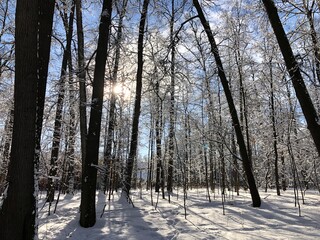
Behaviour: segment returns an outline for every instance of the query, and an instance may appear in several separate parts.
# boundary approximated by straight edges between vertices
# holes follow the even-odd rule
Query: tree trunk
[[[100,140],[101,122],[103,98],[105,69],[109,40],[112,10],[112,0],[104,0],[102,10],[99,28],[99,35],[95,65],[93,84],[93,89],[90,115],[89,128],[86,145],[86,156],[83,163],[82,174],[82,180],[80,214],[80,225],[83,227],[92,227],[96,222],[95,199],[97,176],[97,171],[96,167],[98,163]]]
[[[284,152],[282,150],[281,154],[281,158],[280,156],[282,168],[281,169],[281,180],[282,180],[281,182],[282,190],[285,191],[287,190],[287,186],[285,174],[286,169],[285,160]]]
[[[302,110],[304,115],[307,122],[307,126],[310,132],[318,152],[320,155],[320,120],[318,115],[315,109],[305,84],[302,77],[299,66],[295,58],[289,42],[279,17],[276,6],[272,0],[263,0],[263,3],[267,12],[269,19],[275,34],[286,65],[288,71],[294,88]]]
[[[106,191],[107,183],[109,178],[108,175],[110,172],[108,168],[108,164],[110,164],[112,160],[112,144],[114,141],[114,130],[116,123],[116,117],[115,119],[116,111],[115,113],[116,107],[116,94],[114,88],[116,85],[120,59],[121,41],[122,43],[123,20],[125,16],[126,8],[128,1],[124,0],[122,8],[120,14],[116,39],[115,61],[112,73],[111,84],[111,95],[109,113],[108,131],[107,132],[106,147],[104,155],[104,163],[106,170],[102,182],[102,188],[104,193]]]
[[[87,125],[87,119],[86,106],[87,102],[86,91],[86,74],[85,69],[84,46],[84,36],[83,32],[82,13],[82,0],[75,0],[76,10],[77,35],[78,41],[78,67],[79,89],[79,102],[80,124],[80,131],[81,145],[81,149],[82,161],[84,161],[86,154],[86,147]]]
[[[123,189],[126,193],[129,198],[129,193],[131,186],[131,181],[134,162],[136,157],[136,153],[138,142],[138,132],[141,103],[142,82],[143,66],[143,43],[145,30],[145,26],[149,1],[150,0],[143,0],[143,8],[141,14],[140,22],[139,26],[138,49],[138,66],[136,78],[136,92],[134,108],[132,127],[131,137],[130,150],[127,162],[125,177],[124,187]]]
[[[59,155],[61,134],[62,118],[63,106],[65,94],[65,80],[67,76],[66,74],[68,65],[68,61],[70,61],[71,53],[71,46],[73,30],[74,10],[74,5],[73,5],[70,13],[69,20],[69,25],[66,30],[67,36],[67,41],[63,56],[59,84],[59,90],[57,103],[55,119],[54,126],[52,147],[50,163],[50,167],[48,179],[47,192],[47,202],[51,202],[54,201],[55,183],[54,177],[56,177],[57,173],[57,167],[58,169],[57,163]]]
[[[250,161],[245,143],[238,116],[237,111],[235,107],[232,95],[229,86],[228,81],[225,74],[222,63],[216,43],[212,32],[209,24],[206,19],[204,15],[201,7],[198,0],[193,0],[193,4],[197,10],[199,17],[208,37],[209,41],[211,45],[211,51],[215,58],[216,63],[218,68],[218,74],[222,84],[225,93],[229,108],[238,143],[240,152],[242,159],[243,165],[247,178],[253,203],[253,207],[260,207],[261,201],[257,187],[255,181],[252,170],[252,165]]]
[[[45,101],[45,97],[47,81],[48,69],[48,65],[50,57],[50,52],[52,31],[53,21],[54,12],[55,0],[49,0],[47,1],[39,1],[39,28],[38,32],[39,36],[39,47],[38,51],[39,67],[39,76],[37,90],[37,100],[36,133],[36,141],[35,162],[37,165],[36,167],[38,170],[41,151],[41,145],[40,147],[41,140],[41,136],[43,121],[43,114]]]
[[[152,198],[152,192],[153,184],[152,186],[153,178],[154,160],[154,124],[153,115],[151,112],[150,123],[150,130],[149,135],[148,160],[148,165],[147,184],[147,190],[151,189],[151,200]]]
[[[189,165],[190,160],[189,157],[189,150],[188,152],[189,146],[189,134],[188,119],[188,115],[186,107],[184,107],[184,154],[183,158],[184,170],[184,187],[187,189],[190,181],[191,170],[190,172]]]
[[[271,58],[269,62],[270,78],[270,101],[272,129],[273,135],[272,133],[273,138],[274,158],[274,163],[275,183],[276,187],[277,195],[280,196],[280,189],[278,164],[279,160],[278,151],[278,136],[276,128],[275,105],[274,100],[274,96],[273,77],[272,65],[272,61]]]
[[[175,117],[175,64],[175,45],[174,32],[175,10],[175,1],[173,0],[171,2],[171,7],[170,32],[171,54],[170,79],[171,77],[170,90],[170,105],[169,116],[170,120],[169,125],[169,154],[167,182],[167,189],[169,197],[169,203],[170,201],[170,196],[172,192],[173,184],[173,170],[174,148],[174,139]]]
[[[70,113],[69,119],[67,147],[66,157],[67,165],[67,173],[66,182],[68,187],[67,188],[67,193],[73,193],[74,191],[74,174],[75,154],[76,132],[76,120],[75,105],[76,107],[75,90],[74,85],[75,83],[73,78],[72,59],[70,54],[69,59],[68,67],[69,69],[69,83],[68,81],[69,89],[69,115]]]
[[[248,156],[251,163],[252,161],[252,153],[251,148],[249,131],[248,118],[248,113],[246,101],[246,95],[243,82],[243,77],[242,60],[239,48],[240,48],[240,43],[237,43],[237,48],[235,55],[236,63],[239,76],[239,90],[240,90],[239,94],[240,98],[239,100],[240,104],[240,122],[242,131],[246,130],[245,131],[246,135],[246,141]]]
[[[157,110],[155,114],[156,116],[155,124],[156,146],[156,164],[157,162],[156,171],[156,175],[155,192],[159,192],[162,185],[163,179],[161,174],[163,169],[162,158],[162,133],[163,129],[162,118],[162,99],[159,99],[159,81],[157,78],[157,82],[155,88],[156,93],[157,97],[156,104]]]
[[[233,159],[232,174],[234,189],[234,190],[237,194],[238,197],[239,195],[240,184],[239,181],[239,171],[240,171],[237,159],[236,157],[237,153],[236,143],[235,140],[234,133],[233,131],[231,138],[231,147],[233,155]]]
[[[224,137],[220,132],[218,137],[221,139],[218,139],[218,149],[220,161],[219,160],[220,166],[220,184],[222,197],[223,201],[225,198],[224,194],[225,196],[226,180],[225,162],[224,149],[224,144],[223,146]],[[219,126],[222,130],[223,129],[222,120],[222,104],[220,90],[218,93],[219,115]]]
[[[7,180],[9,184],[8,190],[1,209],[0,210],[0,239],[7,240],[34,239],[35,231],[36,206],[35,185],[35,166],[34,162],[35,152],[37,88],[38,76],[38,50],[38,24],[39,0],[18,0],[16,7],[15,30],[15,77],[14,100],[14,113],[13,134],[11,152]]]

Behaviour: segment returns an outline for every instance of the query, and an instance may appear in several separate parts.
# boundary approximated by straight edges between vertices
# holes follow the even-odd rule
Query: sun
[[[130,98],[131,93],[129,88],[120,83],[117,83],[113,88],[113,93],[117,96],[124,100],[129,100]]]

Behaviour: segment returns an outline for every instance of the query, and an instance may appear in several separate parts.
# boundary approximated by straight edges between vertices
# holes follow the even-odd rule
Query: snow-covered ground
[[[117,239],[147,240],[160,239],[179,239],[183,240],[200,239],[235,239],[239,240],[250,239],[314,239],[320,239],[320,194],[315,191],[307,191],[304,205],[300,199],[301,211],[301,217],[298,209],[295,205],[293,190],[288,190],[278,197],[274,191],[264,192],[260,191],[262,206],[258,208],[250,207],[251,199],[249,193],[242,191],[239,196],[229,194],[226,198],[225,209],[225,215],[223,215],[221,196],[217,194],[214,200],[212,195],[209,203],[205,189],[188,190],[187,209],[187,216],[185,220],[183,204],[183,193],[173,195],[170,203],[160,197],[156,208],[157,195],[153,194],[154,205],[151,204],[150,192],[143,191],[141,199],[139,191],[131,193],[134,207],[121,198],[120,193],[116,193],[110,202],[105,195],[97,192],[97,221],[94,227],[85,229],[79,226],[79,213],[80,193],[73,196],[67,195],[61,197],[56,213],[48,216],[48,208],[47,204],[39,213],[39,239],[74,239],[78,240]],[[43,199],[38,206],[43,207]]]

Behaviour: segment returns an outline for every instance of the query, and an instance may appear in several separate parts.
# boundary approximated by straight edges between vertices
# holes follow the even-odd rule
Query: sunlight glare
[[[122,85],[124,84],[116,84],[113,88],[113,93],[117,96],[118,96],[125,100],[129,100],[130,98],[130,92],[129,88],[128,88],[124,86]]]

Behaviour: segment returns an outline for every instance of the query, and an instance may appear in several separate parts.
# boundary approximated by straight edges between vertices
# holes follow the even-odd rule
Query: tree
[[[73,193],[74,187],[74,175],[75,155],[76,133],[76,114],[75,109],[76,105],[75,92],[76,92],[75,88],[75,84],[73,76],[72,60],[71,53],[70,51],[69,62],[68,60],[69,77],[68,75],[69,81],[68,80],[69,90],[69,114],[70,112],[69,121],[67,139],[66,147],[67,147],[65,155],[66,163],[66,170],[67,170],[65,182],[66,182],[68,187],[67,192],[68,193]],[[69,31],[71,30],[70,28]]]
[[[320,119],[314,107],[313,103],[309,94],[306,86],[302,77],[299,65],[294,55],[291,47],[281,22],[279,17],[277,8],[272,0],[262,0],[269,18],[269,20],[273,29],[279,45],[281,51],[289,74],[298,99],[304,115],[307,122],[307,126],[310,132],[318,152],[320,155],[320,124],[319,126]]]
[[[116,36],[116,40],[115,45],[116,45],[114,65],[113,67],[111,79],[111,94],[109,114],[108,123],[108,130],[106,138],[106,143],[104,155],[104,162],[106,170],[103,177],[102,184],[103,192],[105,192],[107,188],[107,182],[110,178],[110,169],[112,162],[113,164],[112,158],[112,154],[114,138],[114,131],[116,123],[116,93],[114,88],[116,87],[120,58],[121,43],[123,36],[123,20],[125,16],[128,0],[123,0],[118,23],[118,28]]]
[[[79,89],[79,101],[80,123],[80,129],[81,147],[81,151],[82,159],[85,159],[86,151],[86,146],[87,124],[86,101],[87,103],[86,90],[86,74],[85,70],[84,47],[84,36],[83,32],[82,13],[82,0],[75,0],[76,10],[76,23],[77,27],[78,49],[78,67]]]
[[[36,137],[35,163],[37,164],[36,168],[38,171],[40,158],[41,148],[41,137],[43,121],[43,114],[44,110],[46,89],[47,83],[48,69],[48,65],[50,57],[50,52],[52,31],[53,21],[54,12],[55,0],[50,0],[46,1],[40,1],[39,4],[39,48],[38,52],[39,66],[39,77],[37,87],[37,105],[36,128]]]
[[[164,172],[162,148],[163,125],[163,99],[160,95],[160,82],[157,69],[155,66],[155,70],[154,70],[156,82],[154,88],[155,93],[156,97],[155,103],[156,109],[154,116],[155,114],[155,127],[156,149],[156,177],[155,188],[155,192],[160,192],[160,188],[161,188],[163,200],[165,198],[164,187]]]
[[[133,116],[132,124],[131,137],[130,148],[127,163],[125,175],[125,180],[123,189],[129,198],[129,192],[130,192],[133,167],[136,156],[137,147],[138,143],[139,121],[141,106],[142,79],[143,71],[143,45],[144,41],[145,25],[147,16],[147,12],[149,3],[149,0],[144,0],[141,15],[139,27],[138,46],[138,65],[136,79],[136,91]]]
[[[99,146],[101,127],[102,106],[103,102],[104,82],[105,71],[109,39],[112,10],[112,0],[104,0],[103,3],[101,17],[99,27],[99,35],[96,58],[95,59],[95,66],[93,83],[93,87],[91,107],[89,127],[86,143],[86,153],[82,169],[82,178],[80,214],[80,225],[83,227],[92,227],[96,221],[95,202],[95,198],[97,178],[97,168],[99,153]]]
[[[198,0],[193,0],[193,4],[197,10],[200,20],[203,26],[208,38],[211,45],[211,51],[215,58],[216,63],[218,70],[218,74],[224,90],[227,100],[231,116],[237,139],[244,169],[246,174],[253,203],[253,207],[260,207],[261,201],[259,194],[252,171],[252,167],[251,163],[245,143],[238,116],[237,111],[235,107],[233,99],[225,73],[223,67],[218,48],[215,41],[214,36],[212,32],[209,24],[206,19],[204,15],[201,7]]]
[[[15,78],[14,101],[14,117],[12,145],[7,180],[9,184],[6,197],[0,210],[0,238],[4,240],[15,239],[33,239],[35,234],[36,201],[35,190],[35,166],[34,161],[35,151],[36,113],[37,101],[38,63],[37,59],[38,49],[38,24],[39,0],[18,0],[16,8],[15,49]]]
[[[52,147],[50,163],[50,167],[48,180],[47,193],[47,201],[51,203],[54,199],[55,186],[54,182],[55,182],[54,178],[56,177],[57,173],[57,168],[58,168],[57,164],[59,153],[60,147],[61,131],[62,123],[63,109],[65,94],[65,86],[66,78],[68,77],[67,72],[68,62],[72,61],[71,60],[71,48],[73,29],[74,13],[75,5],[73,4],[71,8],[69,19],[69,24],[68,22],[67,15],[62,15],[65,28],[67,41],[66,46],[64,50],[61,69],[59,84],[59,90],[57,102],[56,113],[55,117],[53,134]]]
[[[162,61],[158,59],[158,57],[162,58],[161,49],[162,51],[161,44],[162,42],[160,35],[156,33],[150,35],[148,43],[150,47],[151,52],[145,55],[150,56],[151,63],[154,65],[151,70],[150,77],[149,85],[150,91],[147,91],[151,94],[149,96],[150,100],[150,117],[149,154],[150,158],[148,166],[149,173],[148,174],[148,187],[151,186],[151,192],[153,186],[152,186],[154,165],[156,169],[155,182],[155,192],[160,192],[160,187],[162,193],[163,199],[165,195],[164,188],[164,171],[163,164],[162,143],[164,127],[163,112],[164,101],[166,93],[162,91],[162,81],[164,77],[161,73],[161,65],[162,64],[158,63]],[[149,41],[155,37],[158,38],[158,41]]]
[[[170,102],[169,119],[170,117],[169,126],[169,151],[168,172],[167,189],[169,197],[169,203],[170,201],[170,195],[172,194],[173,186],[173,179],[174,149],[174,145],[175,111],[175,58],[175,50],[176,52],[175,45],[174,33],[175,11],[175,1],[173,0],[171,2],[171,7],[170,30],[171,59],[170,74]]]
[[[275,106],[274,88],[273,69],[273,60],[271,56],[269,61],[270,81],[270,110],[272,126],[274,155],[274,157],[275,183],[276,187],[277,195],[280,195],[280,188],[279,177],[278,164],[279,160],[278,147],[278,134],[276,128],[276,118],[275,113],[276,115]]]

